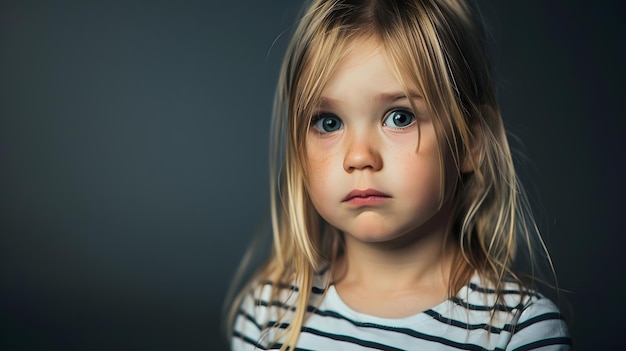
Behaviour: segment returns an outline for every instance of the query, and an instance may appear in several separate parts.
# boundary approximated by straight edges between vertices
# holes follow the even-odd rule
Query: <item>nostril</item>
[[[348,172],[352,172],[355,170],[369,169],[374,170],[379,170],[382,166],[382,158],[376,149],[370,143],[360,143],[349,148],[344,159],[344,169]]]

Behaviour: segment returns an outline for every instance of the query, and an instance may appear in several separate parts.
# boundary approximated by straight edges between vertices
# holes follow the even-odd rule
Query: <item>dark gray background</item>
[[[242,1],[233,2],[183,1],[65,1],[49,2],[1,1],[0,10],[0,350],[121,350],[125,349],[178,350],[222,349],[218,325],[226,288],[250,237],[267,214],[267,151],[270,110],[277,73],[286,40],[280,33],[289,29],[301,4],[297,1]],[[616,1],[505,1],[480,1],[491,35],[495,78],[507,128],[521,140],[512,145],[525,156],[517,158],[523,180],[529,190],[563,288],[572,292],[561,294],[573,310],[571,330],[576,349],[604,349],[622,337],[624,279],[624,237],[617,220],[622,216],[624,187],[617,170],[623,167],[624,31]]]

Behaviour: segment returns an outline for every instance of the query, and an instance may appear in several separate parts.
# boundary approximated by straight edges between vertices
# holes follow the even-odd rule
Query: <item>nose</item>
[[[379,171],[383,166],[383,161],[380,153],[374,138],[364,135],[362,136],[356,136],[348,142],[347,149],[344,160],[343,165],[346,172],[350,173],[356,170],[362,170],[369,169],[372,171]]]

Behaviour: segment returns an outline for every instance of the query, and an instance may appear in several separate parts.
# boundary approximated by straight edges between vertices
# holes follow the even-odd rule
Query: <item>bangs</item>
[[[371,39],[378,41],[388,58],[389,66],[406,92],[415,91],[423,96],[432,115],[437,120],[439,136],[442,132],[454,133],[453,125],[463,124],[470,114],[467,102],[476,95],[463,99],[462,88],[457,85],[457,81],[467,81],[467,69],[459,69],[461,65],[454,63],[467,61],[461,52],[462,46],[452,38],[467,28],[450,28],[450,23],[440,20],[451,16],[462,17],[458,22],[467,22],[469,14],[456,8],[446,9],[446,5],[435,6],[426,2],[371,1],[366,3],[353,1],[344,1],[340,7],[333,1],[323,2],[303,19],[300,28],[306,28],[294,42],[300,43],[300,47],[292,48],[290,75],[293,79],[288,111],[290,115],[292,138],[300,142],[294,145],[296,150],[302,150],[303,144],[302,136],[307,132],[310,119],[319,102],[322,91],[340,63],[358,42]],[[448,12],[443,17],[441,12]],[[294,57],[298,52],[300,57]]]

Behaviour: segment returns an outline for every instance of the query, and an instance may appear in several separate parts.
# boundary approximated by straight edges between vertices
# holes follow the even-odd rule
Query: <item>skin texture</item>
[[[316,209],[324,219],[343,233],[346,246],[345,253],[334,272],[335,285],[341,296],[348,305],[359,311],[385,317],[400,317],[412,314],[433,306],[445,299],[450,250],[444,249],[443,244],[450,215],[449,206],[441,201],[443,188],[440,150],[434,127],[424,101],[416,90],[407,97],[389,67],[385,53],[375,40],[357,42],[347,58],[341,63],[323,91],[319,110],[308,133],[306,143],[307,169],[310,197]],[[385,196],[360,198],[345,201],[350,191],[374,189]],[[394,126],[393,117],[398,117],[402,127]],[[413,100],[417,110],[413,112],[409,98]],[[416,119],[407,124],[412,113]]]

